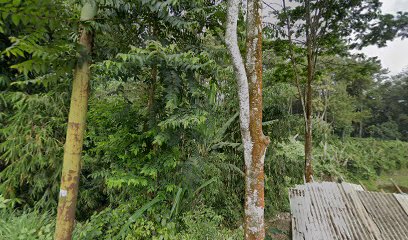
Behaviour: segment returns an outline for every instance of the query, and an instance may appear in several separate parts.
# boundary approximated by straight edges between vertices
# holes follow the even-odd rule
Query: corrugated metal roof
[[[368,239],[408,239],[408,197],[400,194],[379,193],[373,192],[366,192],[358,185],[347,183],[341,183],[324,182],[320,183],[309,183],[302,185],[298,185],[289,191],[290,203],[292,215],[292,238],[295,240],[326,240],[349,239],[363,240]]]

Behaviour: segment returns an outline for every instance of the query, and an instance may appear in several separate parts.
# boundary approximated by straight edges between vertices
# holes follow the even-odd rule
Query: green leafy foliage
[[[389,172],[407,167],[407,162],[406,157],[408,153],[406,142],[396,141],[380,141],[368,138],[366,139],[351,139],[341,142],[334,141],[327,148],[324,158],[323,157],[323,152],[321,152],[316,156],[321,159],[319,162],[319,168],[321,172],[321,177],[339,177],[343,176],[346,179],[357,182],[360,180],[374,179],[383,172]]]
[[[372,118],[368,119],[367,124],[366,135],[373,137],[387,139],[395,139],[408,140],[408,126],[407,122],[408,98],[407,86],[408,82],[408,76],[407,71],[404,71],[393,77],[392,81],[387,81],[381,82],[367,94],[368,96],[366,102],[367,108],[369,108],[373,114]]]
[[[289,204],[287,196],[288,188],[294,185],[303,183],[304,155],[304,147],[302,143],[291,138],[286,141],[275,144],[273,148],[269,151],[265,160],[265,172],[266,176],[265,187],[265,194],[266,202],[270,203],[266,206],[266,210],[268,214],[273,216],[276,212],[289,210]]]
[[[63,108],[67,101],[68,97],[66,94],[62,94],[55,92],[44,94],[9,93],[4,96],[10,106],[9,110],[12,114],[8,115],[5,119],[7,124],[0,132],[0,138],[6,139],[0,143],[0,160],[3,166],[3,169],[0,174],[0,191],[6,196],[10,198],[19,198],[26,202],[26,204],[51,207],[56,205],[55,198],[58,191],[59,173],[61,167],[59,159],[62,157],[62,148],[65,136],[64,129],[67,109]]]
[[[198,209],[191,212],[187,212],[183,218],[183,222],[186,226],[186,230],[182,232],[178,235],[178,239],[188,240],[191,239],[203,240],[208,239],[226,239],[230,240],[241,239],[243,238],[243,233],[242,229],[238,229],[234,231],[230,231],[226,229],[221,228],[222,221],[222,217],[218,216],[213,210],[204,208],[205,209]]]
[[[187,1],[107,0],[98,2],[99,8],[95,21],[81,21],[85,28],[95,30],[92,56],[93,62],[86,136],[84,142],[75,239],[243,239],[242,222],[244,195],[244,167],[239,121],[236,81],[223,42],[226,3],[212,0]],[[75,1],[0,1],[0,239],[52,239],[65,133],[71,79],[76,57],[82,50],[78,45],[79,2]],[[384,81],[384,72],[377,60],[356,56],[348,56],[345,39],[353,32],[360,34],[380,14],[378,1],[339,1],[332,4],[323,17],[332,29],[319,39],[323,53],[316,65],[316,78],[313,84],[313,116],[315,179],[335,181],[339,177],[349,181],[373,180],[381,173],[407,167],[407,142],[372,139],[354,139],[347,136],[356,136],[407,140],[407,75],[404,71],[392,81]],[[266,211],[268,218],[281,211],[288,211],[287,189],[303,182],[304,147],[302,136],[304,132],[302,108],[294,81],[295,73],[288,58],[289,48],[288,41],[279,38],[283,33],[279,26],[267,25],[264,30],[263,93],[263,130],[272,140],[265,158],[265,193]],[[402,34],[405,16],[401,13],[394,18],[384,17],[391,29],[391,35]],[[306,52],[301,46],[293,46],[300,76],[305,74]],[[241,12],[238,29],[239,40],[244,40],[245,29]],[[290,13],[295,21],[303,15],[303,8],[292,8]],[[357,13],[362,13],[359,19],[350,18]],[[360,12],[365,2],[368,10]],[[362,45],[375,39],[366,38]],[[294,33],[298,38],[304,29]],[[240,47],[245,50],[244,41],[240,41]],[[322,7],[320,0],[313,7]],[[365,36],[356,35],[362,42]]]
[[[0,238],[6,240],[13,240],[22,239],[33,240],[40,239],[49,240],[53,239],[54,231],[54,223],[51,219],[49,213],[27,212],[12,212],[4,211],[0,209]]]

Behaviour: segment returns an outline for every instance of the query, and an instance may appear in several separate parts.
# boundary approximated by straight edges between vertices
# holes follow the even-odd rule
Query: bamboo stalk
[[[66,138],[63,161],[63,166],[61,180],[55,236],[55,240],[68,240],[72,239],[72,234],[74,227],[75,215],[81,166],[81,155],[85,130],[87,109],[89,92],[90,70],[89,68],[91,63],[90,56],[92,48],[93,34],[82,26],[81,29],[79,43],[82,48],[80,51],[80,56],[75,71],[73,82],[71,99]],[[96,16],[97,6],[95,2],[87,2],[83,7],[81,13],[81,22],[92,20]]]

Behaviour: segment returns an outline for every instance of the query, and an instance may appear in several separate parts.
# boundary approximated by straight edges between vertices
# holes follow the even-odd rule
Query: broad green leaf
[[[16,14],[14,14],[11,16],[12,22],[16,25],[18,25],[20,21],[20,16]]]

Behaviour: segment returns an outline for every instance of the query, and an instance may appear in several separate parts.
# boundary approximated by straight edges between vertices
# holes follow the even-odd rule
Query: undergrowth
[[[242,239],[243,232],[239,218],[243,212],[238,200],[234,203],[224,203],[228,208],[225,213],[202,203],[203,199],[194,199],[195,192],[189,197],[183,189],[179,188],[172,201],[164,204],[167,200],[155,198],[143,205],[133,202],[123,202],[105,207],[103,210],[96,211],[86,220],[77,222],[74,234],[74,239],[86,240],[91,239],[121,239],[134,240],[145,239],[166,240],[179,239],[183,240],[218,239]],[[382,141],[371,139],[355,139],[351,138],[343,141],[334,139],[330,140],[326,145],[322,143],[315,147],[314,151],[315,169],[315,181],[334,181],[343,180],[359,184],[363,182],[368,185],[375,182],[379,176],[408,168],[408,143],[399,141]],[[266,209],[267,217],[272,217],[276,212],[289,211],[287,189],[303,182],[303,143],[292,138],[288,141],[279,143],[269,150],[265,163],[266,180],[265,185]],[[0,197],[0,239],[53,239],[55,215],[48,212],[13,210],[10,200]],[[211,192],[221,191],[222,187],[212,180],[206,182],[196,190],[201,192],[202,196],[212,197]],[[225,218],[229,215],[234,216],[234,220]],[[212,204],[217,204],[216,199]],[[221,188],[217,190],[212,188]]]

